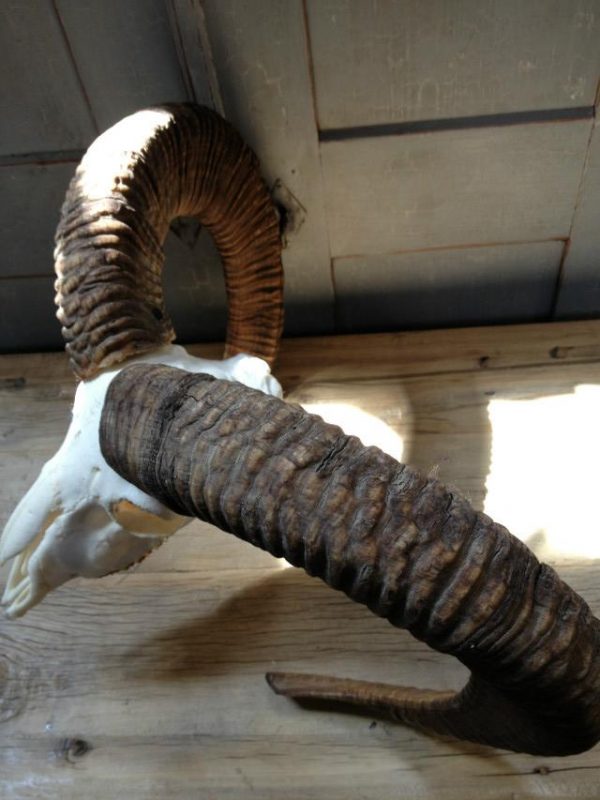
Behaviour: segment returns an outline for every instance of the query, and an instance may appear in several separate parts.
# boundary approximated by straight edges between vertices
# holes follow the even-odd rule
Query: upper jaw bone
[[[105,395],[111,381],[121,368],[132,363],[160,363],[236,381],[280,397],[281,388],[262,359],[241,355],[222,361],[210,361],[190,356],[181,346],[169,346],[100,374],[92,380],[80,383],[76,393],[71,423],[60,449],[43,467],[39,476],[10,517],[0,539],[0,563],[12,562],[1,603],[8,617],[19,617],[39,603],[47,593],[74,577],[98,577],[125,569],[138,562],[160,545],[164,540],[190,521],[188,517],[178,515],[122,478],[107,465],[100,450],[98,431]]]

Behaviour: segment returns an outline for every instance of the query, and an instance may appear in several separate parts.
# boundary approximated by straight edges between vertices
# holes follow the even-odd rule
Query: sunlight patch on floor
[[[571,556],[600,557],[600,517],[597,512],[600,493],[600,385],[578,385],[572,393],[522,400],[490,400],[489,415],[492,429],[491,464],[486,486],[485,512],[531,546],[540,557]]]

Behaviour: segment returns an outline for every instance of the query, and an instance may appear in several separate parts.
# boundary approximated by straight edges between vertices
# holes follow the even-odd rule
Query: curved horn
[[[143,365],[123,369],[109,387],[100,426],[101,447],[106,460],[119,474],[178,513],[199,517],[305,569],[438,650],[454,655],[473,672],[468,685],[457,695],[314,676],[270,675],[275,690],[292,696],[327,698],[378,709],[412,725],[481,743],[534,754],[563,755],[589,749],[600,737],[600,625],[582,598],[508,532],[437,481],[422,476],[387,455],[296,407],[242,386],[162,366]]]
[[[261,178],[256,157],[227,122],[207,108],[187,104],[162,106],[139,111],[111,127],[90,146],[69,186],[56,236],[55,263],[58,313],[74,373],[87,380],[100,370],[171,342],[175,335],[164,305],[161,278],[164,255],[162,247],[171,219],[183,215],[195,215],[211,232],[223,260],[228,298],[227,356],[243,352],[262,357],[271,364],[275,357],[283,321],[281,245],[275,207]]]

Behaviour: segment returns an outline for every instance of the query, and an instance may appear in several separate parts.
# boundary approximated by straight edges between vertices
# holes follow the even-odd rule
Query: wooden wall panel
[[[258,155],[267,182],[272,186],[276,179],[280,179],[304,209],[305,220],[297,232],[291,234],[284,256],[287,307],[286,330],[290,333],[326,332],[332,330],[333,292],[331,280],[328,238],[323,202],[318,140],[312,100],[302,5],[299,0],[284,3],[268,0],[258,3],[247,0],[208,0],[203,6],[226,116],[236,126]]]
[[[124,116],[151,104],[168,101],[183,101],[191,99],[186,90],[180,69],[164,0],[103,0],[99,2],[95,0],[57,0],[57,7],[92,108],[100,130],[104,130]]]
[[[52,275],[53,271],[54,234],[67,186],[75,170],[76,162],[42,165],[32,164],[9,167],[0,167],[0,207],[5,211],[3,223],[0,227],[0,278],[34,275]],[[4,290],[0,279],[0,292]]]
[[[596,316],[600,314],[600,127],[597,123],[593,132],[586,169],[574,218],[570,244],[564,266],[563,279],[557,305],[557,317],[570,318],[585,316]]]
[[[226,321],[226,298],[224,276],[219,255],[208,232],[201,229],[194,220],[180,220],[173,225],[165,244],[165,268],[163,281],[166,303],[173,320],[178,342],[208,341],[213,340],[223,341],[225,337]]]
[[[334,263],[336,291],[336,320],[339,332],[390,330],[490,323],[533,321],[546,318],[550,315],[563,248],[563,242],[551,241],[538,243],[430,251],[406,254],[335,259]]]
[[[64,346],[60,325],[55,316],[54,293],[54,275],[46,277],[11,278],[0,280],[0,352],[4,353],[30,351],[57,350]]]
[[[183,79],[190,100],[213,108],[222,114],[223,110],[211,45],[208,36],[204,11],[201,0],[165,0],[165,2],[171,25],[171,30]]]
[[[600,66],[600,2],[596,0],[502,0],[460,0],[450,3],[440,0],[396,2],[389,0],[307,0],[320,129],[432,119],[593,105]]]
[[[25,2],[0,2],[0,106],[0,155],[68,150],[84,147],[96,135],[96,127],[74,65],[65,43],[64,35],[52,4],[43,0],[29,0]]]
[[[440,246],[528,241],[568,236],[591,126],[591,120],[556,124],[526,125],[401,136],[391,136],[321,144],[332,256],[375,254]]]
[[[257,152],[269,187],[281,183],[276,196],[293,211],[285,256],[287,334],[325,333],[334,330],[335,277],[338,321],[344,331],[401,325],[467,323],[474,302],[488,313],[475,321],[530,319],[549,313],[549,300],[564,239],[572,239],[564,261],[556,314],[564,318],[600,314],[600,242],[596,220],[600,199],[600,135],[597,130],[586,162],[593,120],[583,118],[592,107],[600,65],[600,0],[533,0],[529,1],[458,0],[454,3],[380,0],[263,0],[133,0],[129,2],[82,0],[29,1],[0,4],[0,45],[2,49],[0,139],[0,203],[8,212],[0,236],[0,288],[3,310],[29,285],[32,297],[50,297],[48,312],[28,317],[12,311],[11,347],[58,344],[49,285],[38,278],[52,275],[53,236],[67,183],[80,154],[100,130],[139,107],[164,100],[194,99],[222,110]],[[207,237],[185,221],[167,241],[166,293],[181,341],[223,337],[225,296],[219,259]],[[539,114],[550,109],[574,110],[577,121],[499,126],[446,129],[456,117],[491,114]],[[358,138],[351,126],[398,124],[395,135]],[[407,122],[431,120],[437,132],[407,134]],[[490,283],[490,270],[502,276],[495,290]],[[525,288],[510,295],[500,284]],[[429,296],[434,274],[439,297]]]

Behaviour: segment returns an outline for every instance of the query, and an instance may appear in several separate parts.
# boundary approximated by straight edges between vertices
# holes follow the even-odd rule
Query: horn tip
[[[295,676],[291,673],[279,672],[266,672],[265,677],[266,681],[269,686],[276,694],[286,696],[292,696],[295,694],[294,689],[294,683],[293,678],[299,676]]]

